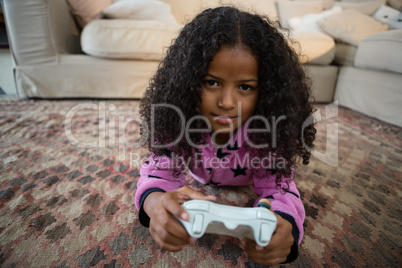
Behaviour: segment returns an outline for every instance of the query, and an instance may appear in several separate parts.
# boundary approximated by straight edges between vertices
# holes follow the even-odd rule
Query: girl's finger
[[[179,218],[185,221],[188,221],[189,219],[189,215],[187,211],[175,200],[171,198],[170,198],[163,200],[163,205],[166,210],[170,213],[177,218]]]
[[[150,229],[152,236],[155,241],[161,248],[161,249],[173,252],[177,252],[181,250],[185,247],[185,244],[172,244],[167,242],[160,237],[157,231]]]
[[[185,199],[182,201],[189,200],[197,199],[200,200],[204,200],[215,201],[216,199],[216,197],[212,195],[208,195],[208,196],[191,188],[187,186],[184,186],[186,187],[181,188],[179,192],[181,195],[182,199]]]
[[[163,219],[159,222],[157,218],[155,224],[151,224],[150,226],[155,233],[160,239],[162,242],[177,246],[182,246],[186,245],[190,243],[190,237],[187,232],[181,224],[169,215],[169,220]],[[166,222],[165,224],[161,224],[162,222]]]

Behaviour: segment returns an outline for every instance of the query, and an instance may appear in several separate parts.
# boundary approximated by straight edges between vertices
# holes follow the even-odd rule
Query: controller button
[[[259,240],[261,243],[265,243],[269,242],[269,225],[265,223],[262,223],[261,226],[260,231]]]
[[[203,225],[203,215],[199,214],[196,214],[194,217],[193,233],[196,235],[201,234],[203,227],[202,229]]]
[[[225,227],[230,230],[232,230],[236,229],[238,225],[235,223],[224,223]]]
[[[208,212],[209,210],[209,204],[207,203],[189,203],[187,204],[186,205],[186,209],[193,210],[199,210]]]

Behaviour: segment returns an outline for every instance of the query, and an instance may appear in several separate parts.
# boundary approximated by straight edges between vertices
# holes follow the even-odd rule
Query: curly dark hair
[[[287,31],[277,22],[272,22],[268,17],[241,11],[233,7],[226,6],[213,9],[206,9],[185,26],[168,50],[165,58],[161,63],[146,92],[140,106],[140,113],[148,129],[152,129],[154,136],[148,135],[148,146],[150,151],[157,155],[169,155],[172,151],[177,155],[190,158],[195,149],[183,139],[168,148],[154,148],[155,141],[160,144],[167,144],[174,141],[179,137],[182,130],[183,124],[195,116],[199,116],[202,97],[202,80],[207,75],[208,67],[214,56],[224,45],[231,47],[242,45],[248,47],[258,62],[259,95],[254,114],[262,116],[268,119],[287,117],[278,124],[276,132],[276,147],[272,146],[264,149],[260,149],[260,154],[274,153],[286,159],[286,167],[276,170],[278,180],[281,176],[290,177],[291,167],[297,164],[301,157],[303,164],[308,164],[310,156],[309,148],[313,148],[313,143],[316,131],[313,124],[303,126],[304,122],[311,116],[314,110],[311,103],[310,82],[301,65],[298,56],[280,31]],[[253,133],[250,139],[255,144],[265,144],[272,141],[272,132],[268,133]],[[177,107],[185,117],[184,123],[179,113],[169,108],[152,109],[152,104],[168,104]],[[191,133],[191,139],[193,143],[198,144],[205,142],[205,133]],[[254,128],[266,128],[262,121],[254,120],[250,126]],[[205,127],[205,122],[194,120],[191,129]]]

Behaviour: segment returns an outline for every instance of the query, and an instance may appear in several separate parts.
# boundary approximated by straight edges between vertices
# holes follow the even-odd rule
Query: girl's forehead
[[[252,54],[252,51],[250,47],[241,42],[239,42],[235,44],[222,44],[218,52],[222,50],[231,50],[235,53],[241,51],[246,51]]]
[[[259,65],[258,60],[248,47],[243,45],[237,46],[230,45],[225,45],[220,48],[217,53],[213,56],[211,60],[208,64],[208,69],[214,66],[217,67],[217,63],[219,65],[223,63],[235,63],[251,67],[258,69]]]

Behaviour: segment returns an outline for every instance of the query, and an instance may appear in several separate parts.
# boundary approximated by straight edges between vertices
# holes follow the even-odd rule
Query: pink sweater
[[[208,138],[206,147],[199,150],[201,152],[194,155],[194,160],[199,166],[188,170],[193,178],[203,184],[210,184],[220,186],[239,186],[252,185],[254,190],[259,197],[255,202],[254,207],[261,198],[270,198],[273,210],[288,219],[291,217],[296,225],[298,230],[294,230],[298,235],[298,244],[301,243],[303,236],[303,224],[305,216],[305,211],[299,193],[293,180],[286,183],[287,178],[282,180],[281,187],[277,187],[276,181],[276,175],[274,171],[270,170],[273,161],[280,161],[273,156],[258,156],[256,150],[247,145],[245,129],[243,127],[233,135],[229,141],[226,147],[218,148],[214,146],[210,137]],[[185,173],[179,172],[174,168],[180,166],[181,162],[177,159],[164,156],[158,157],[152,155],[142,166],[135,196],[135,205],[139,211],[141,208],[141,197],[148,189],[157,188],[167,192],[180,188],[185,186]],[[292,171],[292,179],[294,174]]]

